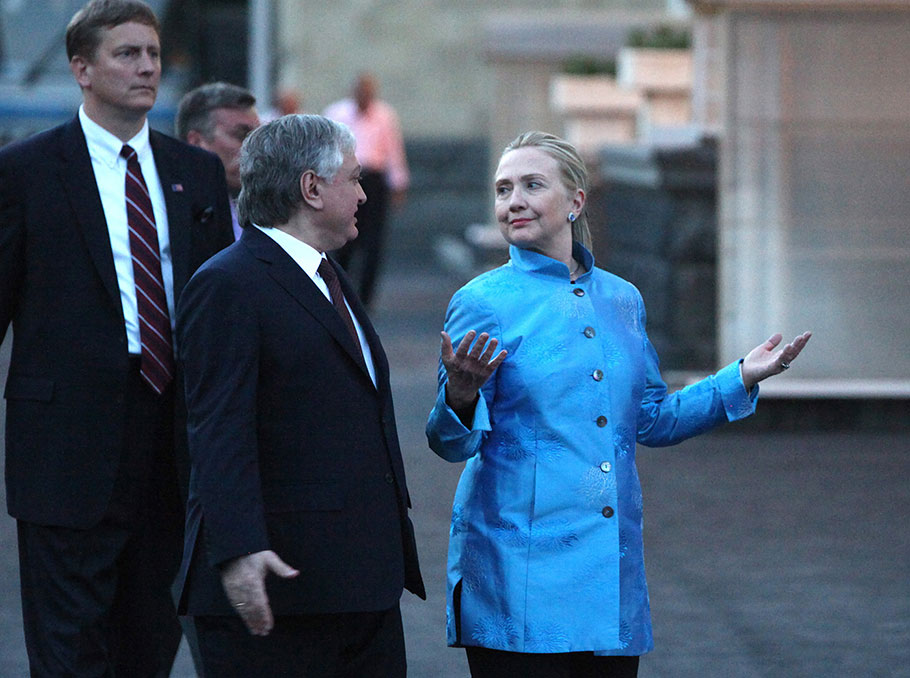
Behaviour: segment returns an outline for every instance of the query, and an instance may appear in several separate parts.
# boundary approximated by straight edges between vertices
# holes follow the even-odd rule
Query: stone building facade
[[[668,0],[503,0],[493,3],[476,0],[340,0],[331,3],[300,0],[276,0],[276,28],[278,39],[275,68],[278,85],[300,90],[306,110],[317,111],[333,100],[347,94],[351,81],[360,69],[375,71],[382,84],[382,95],[396,106],[409,137],[486,137],[492,123],[490,115],[495,88],[499,86],[487,55],[501,38],[493,26],[517,27],[518,34],[509,40],[524,42],[525,61],[553,61],[553,30],[559,52],[570,54],[590,49],[590,26],[609,22],[616,12],[667,12]],[[549,26],[551,31],[540,31],[541,26]],[[513,105],[522,106],[520,98]]]

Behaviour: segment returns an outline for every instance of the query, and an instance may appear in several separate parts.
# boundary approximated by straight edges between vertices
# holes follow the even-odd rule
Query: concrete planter
[[[681,89],[690,90],[692,85],[692,54],[690,49],[667,49],[623,47],[618,53],[617,64],[617,81],[621,86],[649,90],[666,90]]]
[[[637,90],[620,87],[613,77],[605,75],[578,75],[556,74],[550,80],[550,107],[562,119],[564,137],[576,146],[583,155],[592,156],[605,144],[628,143],[635,139],[638,110],[643,102],[642,96]]]
[[[651,129],[658,127],[678,127],[690,124],[692,119],[691,95],[693,78],[693,65],[691,49],[679,49],[627,48],[620,49],[617,62],[617,81],[620,86],[640,91],[644,99],[644,104],[639,111],[638,132],[640,136],[647,138]]]

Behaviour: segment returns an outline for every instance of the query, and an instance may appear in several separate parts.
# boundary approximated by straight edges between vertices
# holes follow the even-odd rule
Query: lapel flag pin
[[[173,192],[183,192],[184,189],[182,183],[174,183],[176,184],[172,184],[171,188]]]

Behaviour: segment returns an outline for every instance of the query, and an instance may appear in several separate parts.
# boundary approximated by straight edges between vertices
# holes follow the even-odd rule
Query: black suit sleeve
[[[10,175],[13,171],[5,157],[0,160],[0,342],[2,342],[14,314],[24,275],[24,264],[25,230],[20,204],[13,198],[12,189],[15,183]]]
[[[203,223],[207,237],[203,255],[200,261],[195,262],[194,270],[210,256],[227,247],[234,242],[234,236],[224,166],[216,156],[213,170],[213,184],[217,187],[215,191],[216,199],[215,204],[202,209],[193,217],[199,222]]]
[[[188,417],[189,450],[192,466],[191,491],[200,499],[205,540],[209,561],[214,567],[238,556],[269,549],[260,478],[256,428],[257,386],[259,366],[257,313],[235,277],[209,262],[187,284],[178,307],[178,333],[181,359],[184,367]]]

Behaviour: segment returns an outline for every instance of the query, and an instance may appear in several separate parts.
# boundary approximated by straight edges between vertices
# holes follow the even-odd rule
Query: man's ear
[[[74,55],[70,62],[70,69],[75,79],[81,88],[87,88],[91,83],[91,75],[89,71],[91,64],[82,56],[78,55]]]
[[[313,170],[307,170],[300,176],[300,188],[303,199],[308,205],[314,209],[321,209],[323,206],[323,201],[321,193],[321,187],[319,184],[319,178]]]
[[[196,146],[203,146],[203,136],[198,130],[192,129],[187,132],[186,142],[191,145]]]

